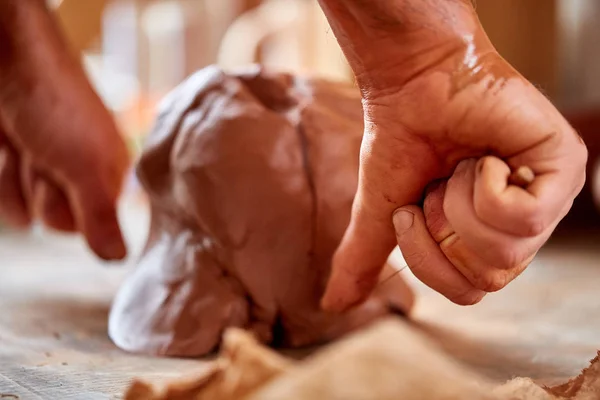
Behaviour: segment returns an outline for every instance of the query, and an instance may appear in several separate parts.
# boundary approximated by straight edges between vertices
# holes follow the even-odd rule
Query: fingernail
[[[393,218],[393,222],[397,235],[402,235],[412,227],[414,222],[414,214],[410,211],[399,209],[394,213]]]

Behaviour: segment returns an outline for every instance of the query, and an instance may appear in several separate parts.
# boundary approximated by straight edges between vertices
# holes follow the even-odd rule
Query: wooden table
[[[174,376],[203,366],[196,361],[148,358],[126,354],[115,347],[107,336],[107,318],[112,297],[131,265],[131,261],[122,265],[103,265],[93,258],[79,239],[43,234],[17,235],[0,232],[0,393],[18,395],[20,399],[72,399],[99,400],[120,398],[124,388],[133,376],[144,376],[149,378]],[[132,207],[124,207],[124,219],[130,244],[134,248],[133,261],[136,252],[142,245],[147,224],[145,214]]]
[[[159,380],[204,367],[206,361],[149,358],[127,354],[117,349],[107,337],[107,317],[111,299],[132,264],[104,266],[94,260],[78,239],[44,235],[19,235],[0,231],[0,399],[82,399],[91,400],[118,399],[132,376]],[[549,245],[525,274],[501,293],[488,296],[480,305],[468,308],[454,306],[426,288],[417,285],[420,297],[415,315],[421,327],[439,340],[450,353],[488,376],[501,382],[515,376],[529,376],[543,383],[561,382],[580,371],[595,354],[600,345],[600,247],[595,248],[593,238],[557,240]],[[134,207],[124,207],[123,217],[132,248],[138,250],[143,242],[147,222],[144,213]]]

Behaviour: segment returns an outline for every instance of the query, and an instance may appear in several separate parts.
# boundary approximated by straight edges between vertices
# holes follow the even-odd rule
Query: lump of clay
[[[381,284],[367,302],[345,314],[335,316],[321,311],[318,305],[329,275],[331,258],[349,222],[352,202],[357,185],[359,150],[363,127],[360,97],[354,88],[327,82],[265,72],[259,66],[228,75],[214,66],[194,74],[165,99],[138,166],[138,176],[149,197],[151,209],[151,227],[146,247],[137,267],[121,288],[111,311],[109,326],[110,336],[118,346],[128,351],[175,356],[200,356],[215,350],[226,327],[237,327],[249,330],[263,343],[284,346],[304,346],[328,341],[379,317],[395,312],[407,313],[412,305],[412,293],[392,268],[383,271]]]

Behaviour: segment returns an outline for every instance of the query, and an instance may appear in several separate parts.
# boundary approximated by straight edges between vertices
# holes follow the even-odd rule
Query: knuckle
[[[543,218],[543,217],[539,211],[534,211],[527,216],[522,222],[526,236],[533,237],[541,235],[545,230],[547,225]]]
[[[576,191],[575,195],[578,195],[585,186],[587,178],[587,161],[581,165],[580,168],[580,172],[576,180]],[[585,159],[587,160],[587,153],[586,151]]]
[[[575,191],[575,196],[574,194],[573,198],[578,196],[581,193],[585,186],[586,182],[586,176],[585,171],[580,178],[578,180]]]
[[[589,157],[589,153],[588,149],[586,145],[582,143],[578,148],[578,150],[574,156],[573,161],[576,165],[576,169],[578,172],[575,181],[576,186],[575,186],[577,194],[582,190],[585,185],[586,179],[586,175]]]
[[[423,210],[423,214],[427,224],[439,224],[445,219],[444,216],[443,203],[438,201],[432,197],[435,195],[429,195],[424,199]]]
[[[578,150],[577,159],[581,165],[586,165],[589,157],[589,151],[587,146],[582,140],[579,147],[578,145]]]
[[[473,288],[472,288],[453,296],[448,296],[449,300],[458,305],[465,306],[469,306],[477,304],[485,297],[485,293]]]
[[[516,249],[512,246],[503,249],[498,253],[497,261],[494,266],[502,270],[507,270],[512,269],[519,266],[522,262],[524,257],[520,253],[520,251]]]
[[[405,260],[407,264],[412,270],[421,268],[426,262],[428,255],[426,252],[408,252],[406,253],[402,252]]]
[[[509,278],[505,271],[491,271],[482,275],[475,284],[474,286],[479,289],[485,292],[490,293],[496,292],[506,287],[509,282]]]
[[[425,218],[426,226],[431,235],[436,242],[441,242],[451,234],[453,230],[448,221],[442,212],[429,212],[425,211]]]

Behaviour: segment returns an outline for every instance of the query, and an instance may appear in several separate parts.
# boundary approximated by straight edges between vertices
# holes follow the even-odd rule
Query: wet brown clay
[[[252,331],[262,342],[287,346],[304,346],[331,340],[378,317],[397,311],[407,313],[412,305],[412,295],[400,276],[385,281],[365,304],[345,314],[331,315],[320,311],[319,304],[329,273],[331,259],[349,221],[352,203],[357,184],[359,152],[363,126],[360,96],[354,88],[338,84],[266,72],[257,66],[229,75],[214,67],[209,67],[190,77],[165,99],[138,166],[138,176],[149,196],[151,208],[151,227],[146,247],[137,267],[119,291],[111,312],[109,326],[110,336],[118,346],[129,351],[163,355],[201,356],[215,349],[225,328],[235,326]],[[381,279],[389,278],[394,272],[387,268]]]

